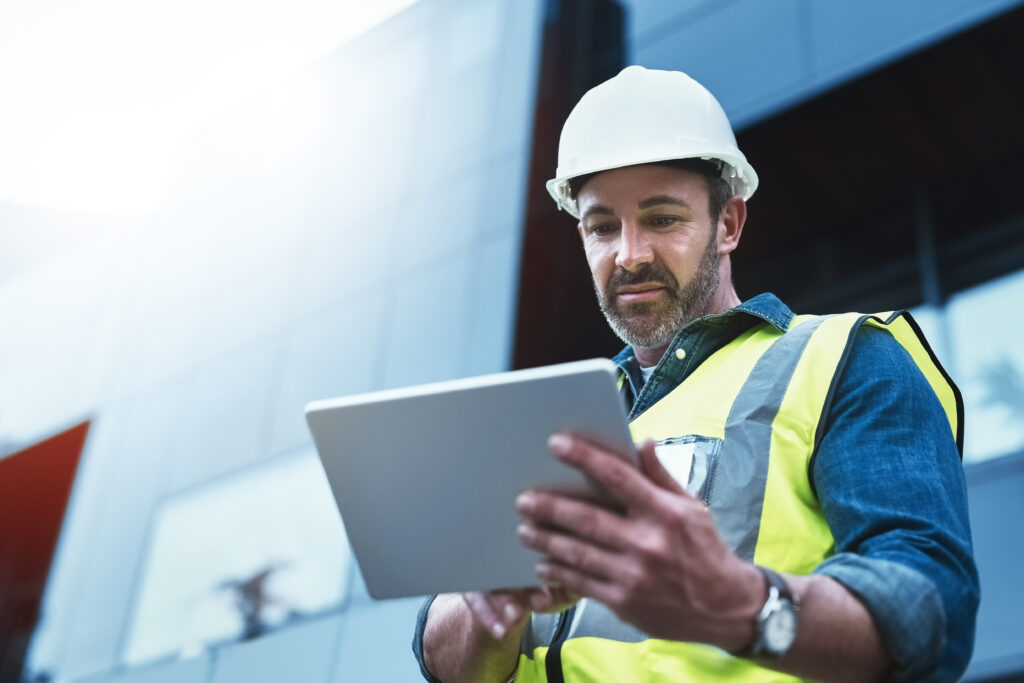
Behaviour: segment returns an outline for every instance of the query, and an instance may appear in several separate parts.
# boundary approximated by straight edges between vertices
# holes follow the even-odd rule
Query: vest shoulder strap
[[[864,325],[887,330],[907,352],[925,377],[944,410],[961,457],[963,453],[963,433],[964,413],[963,400],[959,389],[942,366],[917,323],[908,311],[900,310],[870,314],[848,313],[830,317],[840,321],[839,326],[846,328],[847,340],[845,344],[829,389],[815,441],[815,451],[822,438],[826,415],[851,354],[855,337],[860,328]]]

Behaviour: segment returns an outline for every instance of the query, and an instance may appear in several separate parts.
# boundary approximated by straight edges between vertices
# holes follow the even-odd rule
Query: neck
[[[722,313],[739,305],[741,301],[735,291],[730,279],[723,282],[724,286],[720,286],[707,307],[685,323],[684,327],[694,320],[700,317]],[[655,347],[634,347],[635,356],[642,367],[649,367],[657,365],[671,344],[671,339],[668,343]]]

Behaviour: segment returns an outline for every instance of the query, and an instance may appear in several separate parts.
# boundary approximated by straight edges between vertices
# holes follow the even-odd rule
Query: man
[[[738,246],[757,176],[738,148],[721,106],[704,88],[684,74],[631,67],[584,95],[562,129],[557,178],[547,185],[558,204],[576,217],[601,310],[628,347],[616,357],[640,464],[634,469],[601,446],[566,434],[554,435],[549,443],[553,456],[602,482],[621,506],[614,510],[538,491],[525,491],[517,500],[520,542],[542,554],[536,573],[545,587],[435,597],[422,609],[414,646],[426,677],[444,681],[557,681],[793,680],[789,676],[826,680],[956,680],[970,659],[978,598],[960,461],[962,405],[957,391],[928,350],[908,315],[796,316],[770,293],[741,302],[731,283],[730,253]]]

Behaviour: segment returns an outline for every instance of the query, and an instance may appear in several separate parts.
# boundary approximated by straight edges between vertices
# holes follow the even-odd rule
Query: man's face
[[[626,343],[639,348],[665,347],[685,324],[706,313],[718,287],[720,258],[717,240],[717,216],[714,227],[708,213],[708,194],[706,180],[697,173],[656,165],[640,165],[602,172],[588,181],[581,189],[577,198],[581,212],[580,231],[601,309],[613,330]]]

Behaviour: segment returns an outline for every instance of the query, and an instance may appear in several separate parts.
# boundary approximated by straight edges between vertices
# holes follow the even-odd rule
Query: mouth
[[[665,286],[654,283],[646,283],[641,285],[623,286],[616,292],[616,296],[620,299],[627,302],[636,302],[649,300],[655,298],[665,291]]]

